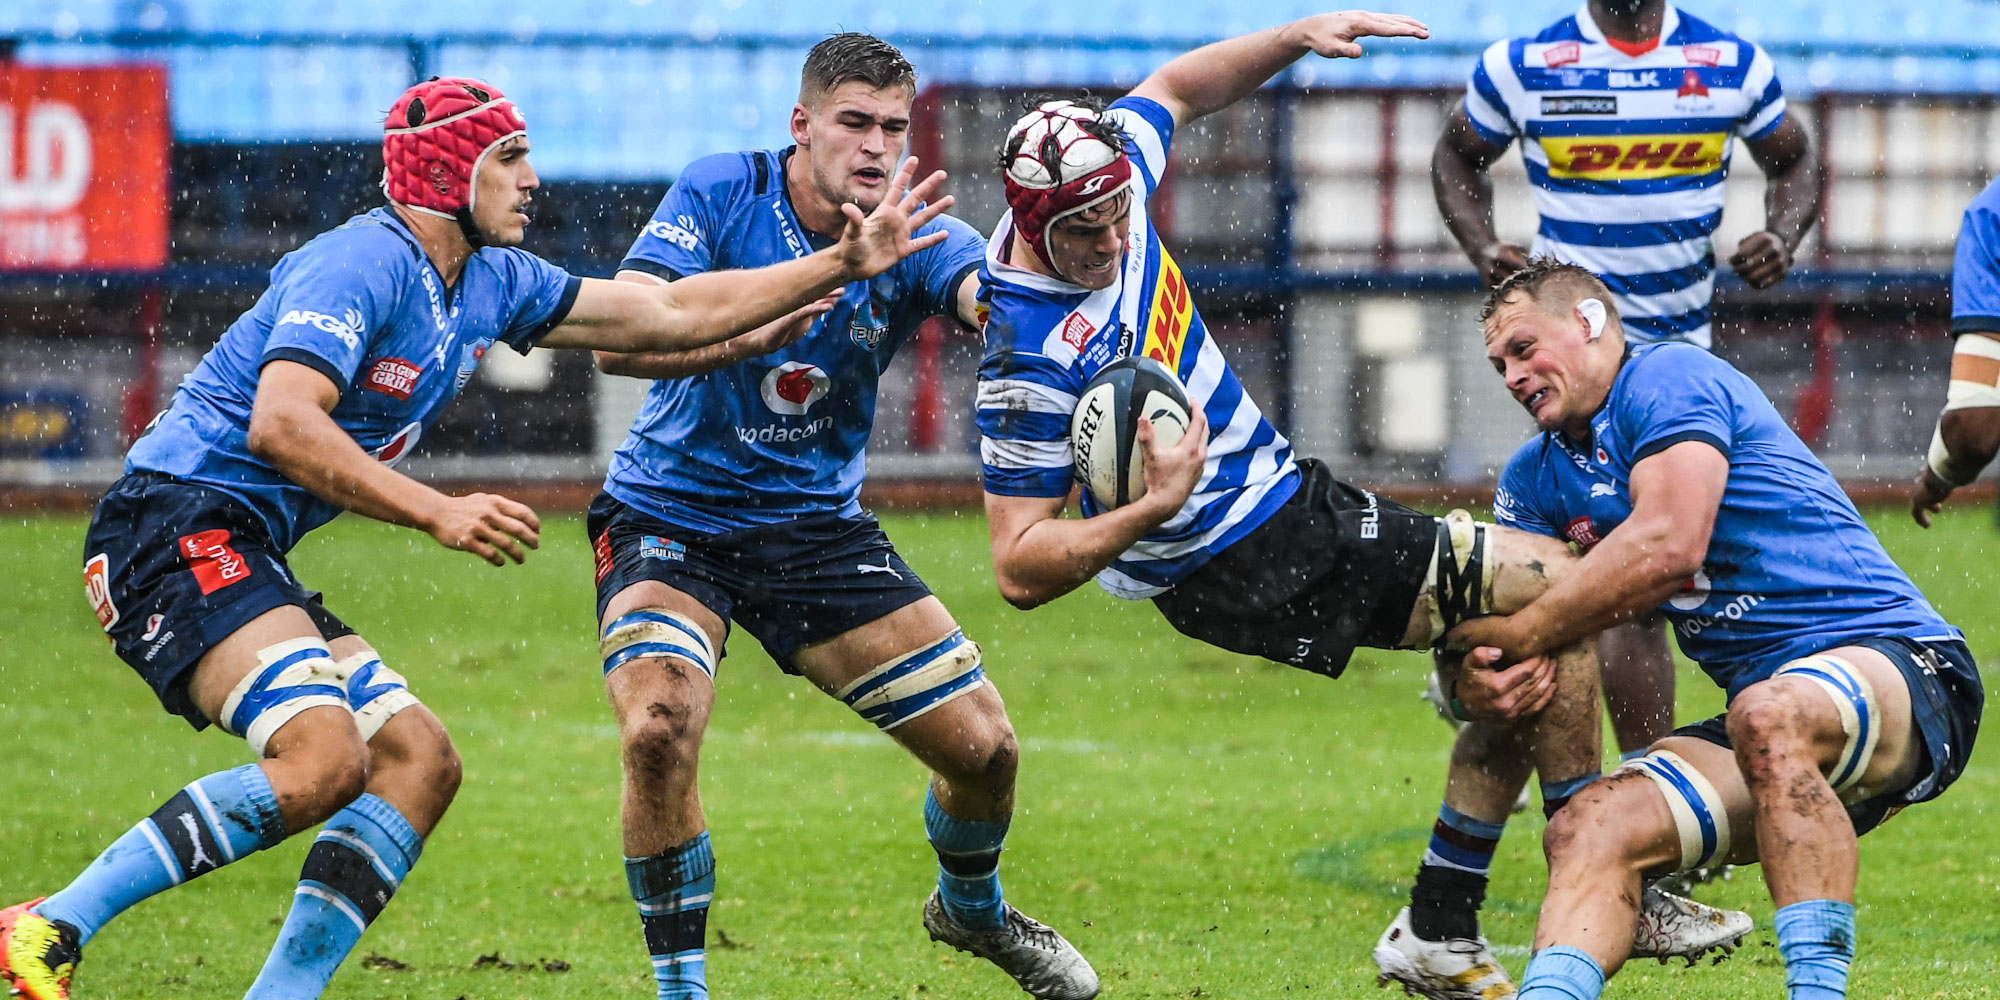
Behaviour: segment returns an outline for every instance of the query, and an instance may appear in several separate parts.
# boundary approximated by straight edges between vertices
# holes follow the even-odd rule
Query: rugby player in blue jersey
[[[1009,208],[987,244],[985,282],[990,308],[977,402],[992,553],[1001,594],[1017,607],[1032,608],[1096,579],[1116,597],[1151,600],[1179,631],[1212,644],[1337,677],[1356,646],[1421,649],[1463,617],[1519,607],[1564,570],[1571,557],[1559,541],[1476,523],[1461,511],[1440,520],[1336,480],[1324,463],[1297,458],[1230,370],[1145,210],[1179,126],[1240,99],[1304,54],[1358,57],[1360,36],[1425,36],[1424,26],[1406,17],[1356,12],[1314,17],[1195,50],[1169,62],[1105,112],[1078,102],[1048,102],[1014,123],[1001,152]],[[1506,670],[1453,670],[1457,701],[1477,720],[1455,753],[1449,785],[1407,908],[1383,935],[1375,954],[1383,977],[1430,996],[1473,1000],[1511,995],[1513,986],[1478,934],[1477,914],[1500,831],[1531,768],[1539,769],[1550,809],[1598,775],[1595,653],[1585,640],[1567,651]],[[1108,510],[1084,493],[1082,520],[1062,517],[1075,477],[1069,422],[1083,388],[1107,363],[1138,353],[1174,368],[1195,404],[1191,429],[1177,445],[1157,449],[1144,428],[1146,493],[1132,504]],[[1694,938],[1662,935],[1666,954],[1693,954],[1708,945]]]
[[[1000,697],[983,672],[980,654],[858,501],[881,373],[921,321],[942,314],[976,328],[980,239],[960,221],[943,215],[919,231],[940,241],[873,279],[849,285],[824,316],[792,316],[750,336],[699,351],[597,356],[604,372],[656,379],[592,509],[603,674],[620,730],[625,778],[621,807],[626,868],[661,1000],[707,997],[704,933],[717,872],[697,783],[698,751],[715,696],[716,671],[732,617],[787,672],[799,674],[901,743],[932,771],[922,818],[941,870],[922,917],[931,937],[992,961],[1038,998],[1087,998],[1098,993],[1098,977],[1074,947],[1003,899],[997,866],[1013,810],[1019,750]],[[870,209],[884,198],[907,140],[915,73],[896,48],[867,34],[843,33],[819,42],[805,60],[789,149],[711,155],[687,166],[627,255],[620,279],[669,289],[704,273],[791,260],[831,243],[852,205]]]
[[[886,194],[872,215],[846,208],[839,244],[776,266],[654,288],[574,277],[521,249],[531,192],[537,187],[521,112],[496,89],[473,79],[435,78],[407,89],[387,116],[384,144],[386,206],[358,216],[283,258],[264,297],[223,335],[128,454],[124,475],[97,506],[85,543],[86,591],[116,651],[152,688],[168,712],[245,739],[261,761],[206,776],[179,790],[56,894],[0,910],[0,977],[32,1000],[64,999],[82,948],[111,918],[147,898],[325,823],[306,858],[293,905],[250,998],[315,998],[409,871],[458,788],[461,764],[441,724],[367,642],[291,574],[284,556],[302,536],[347,510],[427,532],[440,543],[502,566],[538,544],[539,522],[530,508],[495,494],[446,495],[393,471],[497,341],[510,347],[637,350],[699,347],[750,329],[935,245],[942,237],[915,235],[950,202],[932,200],[941,173],[906,193],[909,169],[883,181]]]
[[[1678,339],[1708,348],[1715,264],[1712,234],[1720,223],[1733,138],[1739,138],[1766,178],[1764,228],[1740,241],[1728,263],[1753,288],[1771,287],[1787,274],[1799,244],[1817,216],[1819,173],[1808,135],[1788,109],[1770,57],[1760,47],[1660,0],[1591,0],[1537,35],[1495,42],[1475,65],[1463,102],[1450,116],[1433,154],[1432,175],[1437,203],[1453,235],[1489,286],[1522,266],[1530,250],[1503,240],[1494,231],[1489,167],[1518,139],[1541,218],[1532,250],[1581,264],[1605,281],[1633,344]],[[1634,755],[1673,729],[1674,668],[1662,618],[1649,613],[1599,638],[1605,701],[1619,750]]]
[[[1940,795],[1964,770],[1984,703],[1979,674],[1958,630],[1943,620],[1884,551],[1838,485],[1749,378],[1696,346],[1674,343],[1629,346],[1606,286],[1588,271],[1550,258],[1535,258],[1490,293],[1483,316],[1488,357],[1543,432],[1515,454],[1503,473],[1495,508],[1499,521],[1557,539],[1578,524],[1595,540],[1571,573],[1517,613],[1465,622],[1452,635],[1500,664],[1535,657],[1656,607],[1666,613],[1683,650],[1728,694],[1726,713],[1679,729],[1614,774],[1580,791],[1545,831],[1551,874],[1521,1000],[1594,1000],[1633,948],[1643,879],[1717,862],[1760,860],[1777,911],[1774,926],[1792,1000],[1844,997],[1855,944],[1856,839],[1903,808]]]
[[[1918,524],[1928,529],[1931,517],[1957,488],[1972,483],[2000,449],[2000,179],[1988,185],[1966,210],[1957,240],[1952,282],[1952,331],[1954,346],[1946,401],[1924,463],[1912,488],[1911,513]]]

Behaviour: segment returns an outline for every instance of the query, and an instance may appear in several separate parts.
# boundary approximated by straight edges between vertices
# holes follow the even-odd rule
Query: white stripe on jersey
[[[998,439],[982,436],[980,445],[982,464],[1006,468],[1049,468],[1073,464],[1072,443],[1067,437],[1056,441],[1027,441]]]
[[[1713,255],[1712,243],[1706,240],[1691,240],[1683,242],[1626,247],[1587,246],[1567,243],[1537,236],[1533,243],[1533,253],[1552,255],[1584,267],[1598,274],[1633,275],[1685,268]]]
[[[1079,401],[1077,396],[1056,388],[1021,379],[998,379],[979,382],[976,392],[976,408],[994,408],[1033,412],[1072,414]]]

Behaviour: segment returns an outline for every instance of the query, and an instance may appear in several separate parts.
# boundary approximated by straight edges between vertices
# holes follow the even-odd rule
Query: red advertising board
[[[0,64],[0,270],[149,270],[166,264],[168,233],[168,166],[170,135],[165,68],[157,66],[44,67]]]

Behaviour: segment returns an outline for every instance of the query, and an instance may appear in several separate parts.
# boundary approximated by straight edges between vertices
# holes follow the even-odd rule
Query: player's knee
[[[628,707],[624,713],[621,734],[623,758],[628,773],[654,778],[665,778],[692,768],[698,759],[699,747],[707,720],[706,701],[687,696],[686,691],[674,692],[656,691],[647,693],[640,704]]]
[[[1726,719],[1726,727],[1747,779],[1754,784],[1762,777],[1785,770],[1804,757],[1810,738],[1804,718],[1808,707],[1803,696],[1811,694],[1795,683],[1766,681],[1749,686],[1730,704]]]
[[[1640,789],[1625,782],[1600,780],[1582,790],[1550,818],[1543,837],[1544,852],[1551,869],[1582,867],[1636,869],[1641,862],[1639,849],[1645,841],[1647,832],[1634,826],[1635,813],[1627,796]]]

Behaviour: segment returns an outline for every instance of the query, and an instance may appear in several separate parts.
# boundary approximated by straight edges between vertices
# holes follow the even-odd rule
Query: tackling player
[[[1495,42],[1476,65],[1462,105],[1449,118],[1432,160],[1434,194],[1448,227],[1489,286],[1523,266],[1528,250],[1500,239],[1493,229],[1489,168],[1517,138],[1541,217],[1533,251],[1581,264],[1604,280],[1634,344],[1676,339],[1708,348],[1714,265],[1712,234],[1720,222],[1733,137],[1740,137],[1766,178],[1764,229],[1743,239],[1728,262],[1752,288],[1768,288],[1786,276],[1798,245],[1817,215],[1819,176],[1806,131],[1788,114],[1772,61],[1762,49],[1659,0],[1591,0],[1538,35]],[[1601,636],[1602,686],[1619,750],[1633,756],[1672,730],[1674,669],[1661,617],[1648,613]]]
[[[1777,911],[1774,923],[1792,1000],[1843,997],[1855,946],[1856,839],[1906,806],[1938,796],[1963,772],[1984,703],[1979,675],[1960,632],[1942,619],[1891,560],[1832,478],[1750,379],[1705,351],[1679,343],[1628,346],[1605,284],[1580,267],[1537,257],[1490,293],[1483,314],[1488,358],[1544,433],[1523,446],[1502,474],[1499,520],[1553,538],[1580,520],[1598,540],[1568,575],[1516,614],[1463,623],[1452,636],[1508,663],[1569,644],[1648,609],[1661,608],[1673,624],[1682,649],[1729,695],[1726,713],[1685,727],[1573,799],[1545,831],[1551,876],[1521,1000],[1594,1000],[1631,951],[1641,879],[1718,862],[1760,860]]]
[[[116,841],[62,891],[0,911],[0,976],[30,1000],[64,999],[82,948],[113,917],[143,900],[325,822],[305,861],[291,911],[249,997],[315,997],[411,868],[460,783],[460,762],[441,724],[372,648],[291,574],[284,556],[302,536],[347,510],[427,532],[440,543],[502,565],[538,545],[539,522],[531,509],[496,494],[445,495],[393,471],[496,342],[515,348],[669,349],[701,346],[769,321],[851,280],[866,279],[941,238],[910,235],[949,205],[949,198],[915,209],[943,180],[937,174],[904,197],[909,170],[884,184],[888,195],[870,216],[846,208],[839,245],[777,266],[658,289],[576,278],[521,249],[535,177],[521,112],[495,88],[472,79],[436,78],[407,89],[389,112],[384,140],[386,206],[356,217],[283,258],[260,302],[230,327],[127,456],[125,474],[98,505],[85,539],[87,593],[118,654],[151,686],[165,708],[200,730],[212,724],[244,739],[261,759],[190,783]]]
[[[1095,971],[1059,934],[1016,910],[1002,896],[997,865],[1013,809],[1019,749],[1000,697],[981,667],[981,654],[858,502],[880,374],[921,321],[944,314],[976,329],[980,240],[963,222],[944,215],[921,231],[939,242],[872,280],[848,285],[824,316],[794,316],[750,336],[698,352],[597,356],[605,372],[656,379],[591,511],[603,674],[620,730],[625,779],[621,807],[626,868],[662,1000],[707,997],[704,935],[717,872],[697,785],[698,750],[715,696],[714,679],[732,617],[787,671],[801,675],[892,737],[932,770],[923,821],[941,870],[922,917],[931,937],[992,961],[1037,997],[1088,998],[1099,992]],[[792,260],[831,243],[846,212],[882,203],[906,142],[915,90],[915,72],[895,47],[869,35],[847,32],[824,39],[807,56],[791,124],[794,147],[709,156],[686,167],[623,262],[620,280],[670,289],[707,272]]]
[[[1952,287],[1952,330],[1955,340],[1947,398],[1925,462],[1913,486],[1911,513],[1916,522],[1928,529],[1932,516],[1955,489],[1973,482],[2000,448],[2000,181],[1994,181],[1978,196],[1966,210],[1957,241]]]
[[[1360,36],[1426,37],[1426,27],[1406,17],[1357,12],[1323,15],[1207,46],[1172,59],[1106,112],[1072,101],[1047,102],[1011,127],[1001,155],[1009,209],[987,243],[985,280],[990,312],[976,405],[996,580],[1005,599],[1026,610],[1096,579],[1116,597],[1151,600],[1179,631],[1212,644],[1337,677],[1356,646],[1424,649],[1462,618],[1523,604],[1571,561],[1561,542],[1477,523],[1461,511],[1439,520],[1334,479],[1323,463],[1295,459],[1287,440],[1267,421],[1219,352],[1146,211],[1179,126],[1242,98],[1304,54],[1358,57]],[[1504,671],[1454,670],[1457,698],[1477,720],[1454,754],[1450,783],[1407,908],[1383,935],[1375,954],[1384,978],[1437,998],[1510,996],[1514,988],[1478,934],[1477,915],[1500,830],[1531,767],[1539,770],[1551,810],[1597,775],[1596,656],[1587,640],[1556,656]],[[1106,510],[1086,492],[1081,520],[1062,517],[1075,475],[1069,422],[1083,388],[1103,366],[1134,353],[1154,357],[1177,372],[1195,405],[1189,433],[1174,447],[1156,448],[1143,421],[1146,493],[1130,505]],[[1682,936],[1670,942],[1671,953],[1696,953],[1710,945]]]

